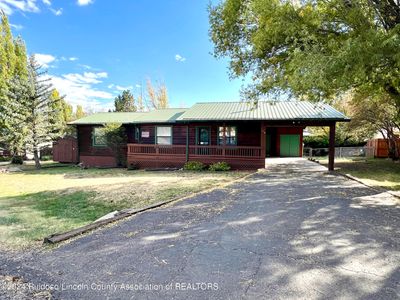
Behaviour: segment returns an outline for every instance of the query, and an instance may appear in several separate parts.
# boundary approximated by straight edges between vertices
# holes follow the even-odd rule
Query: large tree
[[[43,76],[45,73],[41,71],[41,66],[35,60],[35,56],[30,56],[28,66],[28,76],[26,80],[21,80],[17,89],[23,100],[23,105],[22,109],[26,112],[26,116],[24,122],[27,132],[24,142],[25,149],[33,152],[36,169],[41,167],[39,155],[41,148],[46,147],[48,143],[59,137],[61,133],[60,110],[60,105],[57,103],[62,100],[56,92],[55,94],[51,82]]]
[[[256,101],[264,94],[282,94],[302,99],[329,101],[351,90],[354,95],[369,95],[363,101],[369,101],[378,97],[395,105],[400,112],[400,8],[399,1],[357,0],[310,0],[294,1],[272,0],[226,0],[215,6],[210,8],[210,35],[215,46],[214,53],[216,57],[226,56],[230,57],[230,71],[232,77],[237,77],[251,75],[252,83],[243,90],[245,96]]]
[[[124,90],[121,95],[119,95],[115,98],[114,102],[115,106],[115,111],[118,112],[133,112],[137,111],[137,108],[134,97],[130,91],[128,90]]]

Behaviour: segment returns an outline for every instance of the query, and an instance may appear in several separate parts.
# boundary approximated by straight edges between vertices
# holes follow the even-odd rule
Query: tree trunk
[[[386,128],[387,134],[388,147],[389,157],[394,161],[399,160],[399,151],[397,143],[397,136],[394,134],[393,129],[392,127],[387,129]]]
[[[35,166],[36,169],[40,169],[41,167],[39,156],[38,150],[36,147],[33,152],[34,156]]]

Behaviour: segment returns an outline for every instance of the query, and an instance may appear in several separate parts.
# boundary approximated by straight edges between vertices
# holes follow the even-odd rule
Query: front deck
[[[144,144],[128,144],[128,165],[133,164],[140,168],[153,168],[182,167],[188,161],[199,161],[208,164],[223,161],[227,162],[233,169],[256,169],[265,167],[265,154],[261,147],[251,146],[210,146],[188,145],[166,145]]]

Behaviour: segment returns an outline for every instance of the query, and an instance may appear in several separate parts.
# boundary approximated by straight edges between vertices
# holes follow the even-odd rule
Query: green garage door
[[[280,135],[280,156],[283,157],[297,157],[299,156],[300,146],[300,135],[298,134],[286,134],[284,135]]]

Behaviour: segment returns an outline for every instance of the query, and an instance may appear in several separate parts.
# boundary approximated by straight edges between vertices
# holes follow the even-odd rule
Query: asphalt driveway
[[[325,299],[329,298],[360,299],[400,299],[400,217],[398,200],[385,193],[379,193],[343,177],[329,174],[324,167],[304,160],[276,161],[268,164],[268,169],[252,176],[225,189],[221,189],[164,207],[140,214],[116,225],[102,229],[48,252],[34,254],[18,258],[3,257],[0,272],[21,276],[39,290],[39,284],[55,284],[53,294],[56,298],[69,299],[254,299]]]

